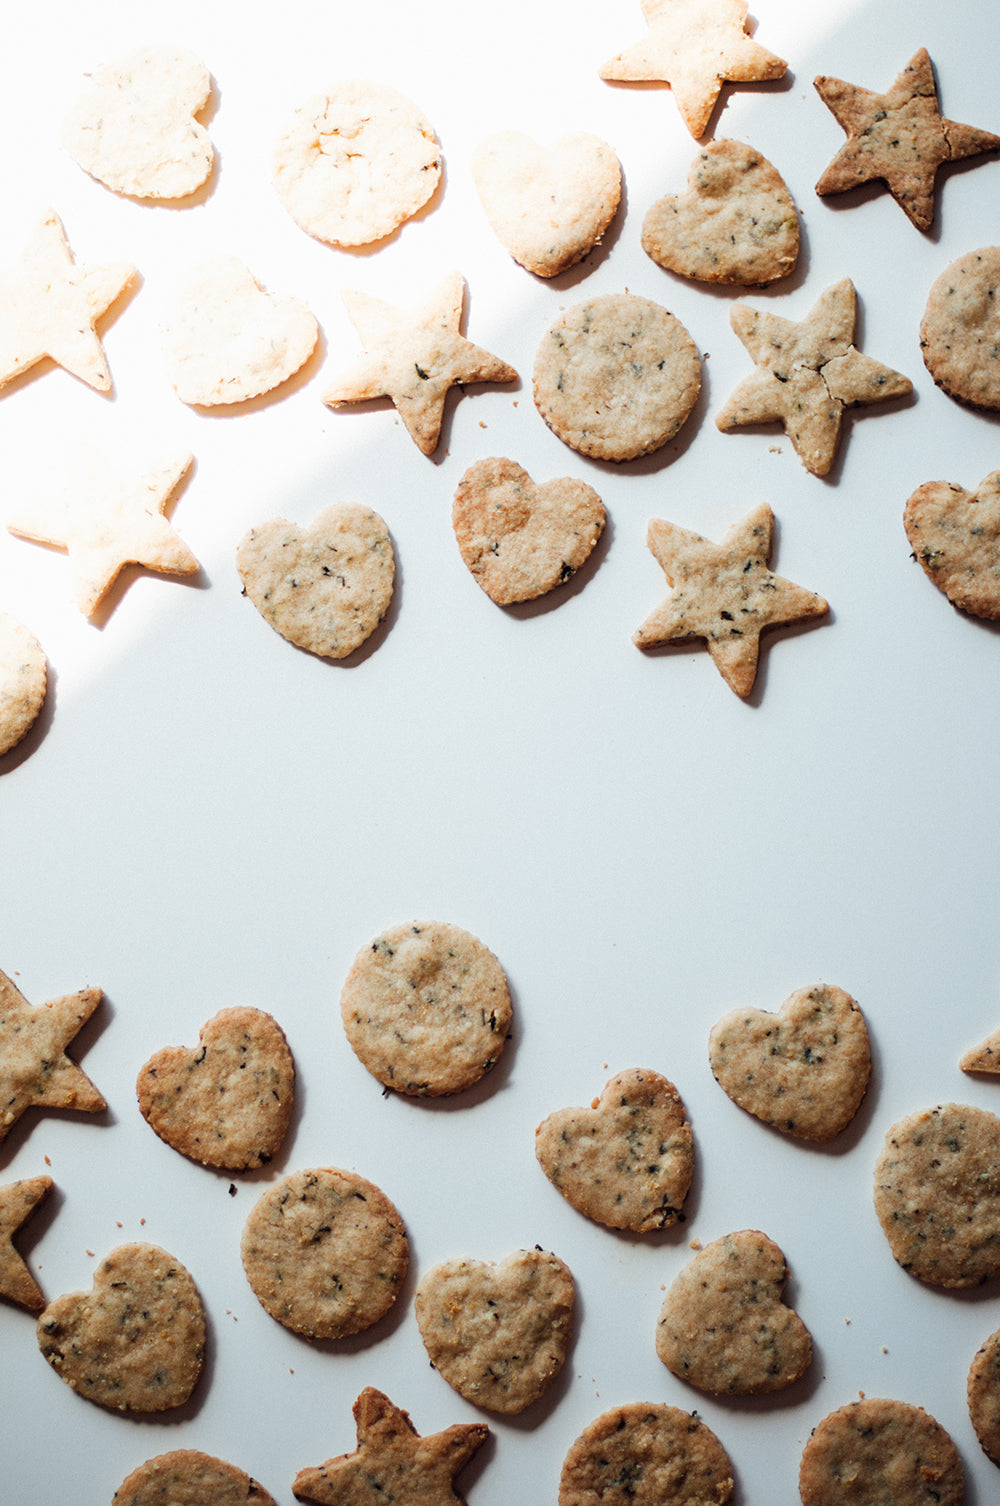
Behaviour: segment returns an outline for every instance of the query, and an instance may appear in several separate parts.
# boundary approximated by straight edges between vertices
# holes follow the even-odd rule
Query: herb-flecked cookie
[[[396,1301],[408,1268],[409,1250],[404,1225],[393,1203],[377,1186],[353,1172],[332,1168],[293,1172],[263,1193],[246,1222],[241,1247],[243,1265],[250,1287],[265,1310],[282,1325],[309,1338],[340,1338],[366,1330],[380,1320]]]
[[[920,328],[920,342],[923,360],[936,385],[954,398],[991,411],[1000,409],[1000,361],[997,354],[1000,340],[1000,311],[996,308],[1000,279],[1000,246],[987,246],[963,255],[947,267],[934,282],[930,290]]]
[[[40,714],[46,694],[48,674],[46,656],[34,635],[21,622],[0,611],[0,756],[14,748],[28,733]]]
[[[1000,1465],[1000,1329],[991,1334],[976,1352],[967,1375],[967,1401],[970,1418],[982,1449],[993,1462]]]
[[[197,1450],[177,1449],[152,1458],[133,1470],[117,1489],[112,1499],[112,1506],[275,1506],[273,1498],[258,1482],[236,1466]]]
[[[415,1315],[431,1363],[453,1389],[477,1406],[503,1414],[520,1413],[540,1396],[564,1365],[572,1329],[575,1288],[569,1268],[555,1255],[537,1248],[515,1252],[495,1264],[463,1257],[446,1261],[429,1270],[417,1287]]]
[[[383,932],[357,954],[344,985],[339,1006],[348,1042],[368,1071],[388,1088],[410,1096],[437,1096],[460,1092],[472,1086],[496,1064],[509,1035],[513,1011],[507,979],[497,958],[480,940],[458,926],[438,921],[396,925]]]
[[[104,994],[100,988],[88,988],[32,1008],[8,976],[0,972],[0,1142],[27,1108],[67,1108],[90,1113],[102,1112],[108,1105],[89,1078],[66,1054],[66,1048],[100,1004]]]
[[[40,1350],[59,1376],[82,1397],[112,1410],[157,1413],[187,1402],[202,1370],[206,1338],[205,1314],[196,1285],[182,1263],[154,1244],[134,1243],[115,1247],[96,1269],[92,1291],[65,1294],[51,1301],[38,1317],[37,1334]]]
[[[954,483],[932,482],[921,485],[909,498],[904,509],[904,527],[915,557],[930,580],[960,609],[987,620],[1000,620],[1000,471],[991,472],[972,493]]]
[[[964,1499],[964,1473],[956,1447],[945,1429],[923,1409],[894,1399],[865,1398],[835,1410],[821,1421],[805,1446],[800,1463],[799,1486],[802,1506],[841,1506],[849,1499],[853,1506],[959,1506]]]
[[[555,1187],[580,1213],[610,1228],[646,1232],[664,1228],[683,1218],[682,1206],[690,1186],[694,1165],[693,1135],[684,1105],[675,1086],[659,1073],[645,1069],[630,1069],[612,1077],[590,1107],[566,1108],[549,1115],[536,1129],[535,1152],[542,1170]]]
[[[41,1288],[14,1244],[14,1236],[54,1186],[53,1179],[45,1174],[30,1178],[25,1178],[0,1186],[0,1297],[32,1310],[40,1310],[45,1304]]]
[[[965,1072],[989,1074],[1000,1074],[1000,1030],[996,1030],[976,1046],[971,1048],[962,1055],[959,1062],[960,1069]]]
[[[608,1410],[592,1422],[571,1446],[562,1465],[557,1506],[723,1506],[732,1499],[734,1485],[731,1460],[716,1436],[697,1415],[669,1405],[636,1403]]]

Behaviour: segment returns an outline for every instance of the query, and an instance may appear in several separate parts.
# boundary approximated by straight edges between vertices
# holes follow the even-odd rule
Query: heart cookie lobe
[[[220,1011],[201,1029],[198,1048],[173,1047],[158,1051],[140,1070],[136,1087],[140,1110],[157,1135],[175,1150],[204,1165],[240,1171],[259,1167],[274,1158],[284,1138],[293,1107],[295,1072],[292,1056],[281,1028],[270,1015],[256,1009],[239,1007]]]
[[[817,985],[795,991],[775,1014],[755,1009],[733,1010],[714,1025],[709,1038],[709,1060],[715,1079],[734,1102],[771,1127],[810,1141],[829,1142],[851,1122],[863,1099],[871,1072],[870,1042],[864,1017],[856,1001],[839,986]]]
[[[537,1249],[518,1251],[493,1264],[464,1257],[444,1262],[430,1270],[419,1285],[415,1301],[416,1319],[431,1363],[452,1388],[473,1404],[498,1413],[519,1414],[542,1394],[564,1365],[571,1334],[575,1289],[570,1270],[556,1255]]]
[[[904,509],[904,527],[915,557],[930,580],[958,608],[986,620],[1000,620],[1000,471],[990,473],[973,493],[948,482],[923,483],[909,498]]]
[[[547,1177],[572,1206],[589,1218],[610,1228],[648,1232],[669,1226],[683,1217],[681,1209],[692,1179],[694,1160],[693,1135],[683,1102],[675,1086],[659,1073],[645,1069],[630,1069],[613,1077],[589,1108],[567,1108],[551,1114],[537,1127],[535,1143],[536,1156]]]

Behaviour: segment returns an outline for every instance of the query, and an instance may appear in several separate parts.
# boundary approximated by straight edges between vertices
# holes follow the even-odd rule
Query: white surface
[[[471,1506],[554,1501],[565,1449],[602,1409],[633,1399],[697,1408],[732,1454],[741,1504],[795,1501],[799,1452],[820,1417],[863,1391],[924,1404],[957,1440],[975,1506],[997,1499],[997,1469],[981,1454],[965,1412],[965,1372],[978,1345],[1000,1322],[996,1286],[950,1296],[915,1283],[894,1264],[871,1209],[872,1167],[886,1129],[903,1114],[951,1098],[1000,1109],[1000,1087],[959,1073],[958,1055],[1000,1022],[997,904],[997,631],[954,611],[912,560],[900,517],[908,494],[932,478],[974,486],[1000,462],[995,421],[938,393],[921,362],[917,331],[929,285],[954,256],[997,239],[1000,163],[985,157],[940,177],[936,228],[922,236],[883,190],[820,201],[812,187],[844,136],[811,86],[820,71],[883,90],[920,45],[934,58],[944,114],[1000,131],[985,0],[759,0],[756,37],[790,62],[784,82],[725,90],[711,133],[750,141],[778,166],[802,211],[804,250],[795,277],[758,294],[714,290],[667,275],[640,251],[641,220],[655,197],[682,189],[695,149],[666,90],[605,85],[596,69],[644,29],[638,4],[301,3],[278,12],[174,0],[168,37],[199,52],[217,83],[209,124],[220,161],[210,192],[186,208],[121,200],[85,176],[59,148],[59,121],[89,70],[152,38],[133,4],[98,0],[85,7],[21,7],[7,32],[0,110],[4,195],[1,264],[15,262],[39,213],[55,206],[80,262],[134,259],[143,282],[104,331],[116,392],[106,400],[54,368],[0,397],[0,492],[4,507],[55,483],[63,443],[86,434],[122,461],[188,446],[197,462],[172,518],[204,567],[188,584],[138,574],[98,628],[75,613],[65,559],[0,531],[0,605],[31,625],[50,656],[54,685],[41,731],[0,766],[0,962],[33,1004],[96,983],[107,1000],[74,1049],[110,1104],[106,1116],[30,1115],[1,1147],[2,1180],[51,1170],[58,1190],[19,1241],[48,1297],[89,1286],[96,1261],[121,1240],[152,1239],[185,1261],[203,1293],[211,1325],[208,1370],[189,1407],[153,1420],[113,1415],[77,1397],[40,1358],[30,1314],[0,1307],[0,1462],[3,1500],[104,1504],[131,1468],[167,1447],[198,1447],[242,1465],[288,1506],[294,1472],[354,1446],[351,1402],[368,1383],[387,1391],[424,1433],[479,1415],[429,1368],[412,1313],[413,1282],[440,1258],[542,1244],[567,1260],[579,1284],[579,1331],[562,1381],[521,1420],[489,1419],[494,1439],[460,1479]],[[336,1004],[350,960],[382,925],[420,917],[452,920],[484,938],[507,968],[517,1030],[501,1066],[478,1091],[438,1104],[386,1099],[346,1046]],[[239,1233],[259,1190],[284,1172],[324,1163],[358,1169],[396,1200],[412,1238],[412,1274],[394,1316],[354,1342],[310,1345],[282,1329],[258,1307],[239,1266]],[[529,380],[537,342],[561,306],[625,287],[669,306],[706,355],[703,398],[675,444],[649,460],[615,469],[563,447],[534,411]],[[308,238],[282,210],[268,179],[272,143],[291,108],[318,88],[350,76],[379,78],[413,96],[437,126],[446,184],[429,209],[371,254],[341,253]],[[802,1383],[769,1399],[719,1402],[686,1388],[657,1362],[652,1337],[663,1290],[690,1255],[688,1243],[758,1226],[783,1246],[817,1358]],[[235,1179],[190,1164],[153,1136],[134,1104],[136,1071],[160,1045],[193,1043],[204,1019],[233,1003],[268,1008],[284,1026],[299,1065],[298,1108],[282,1158],[261,1174]],[[679,1085],[694,1125],[699,1166],[684,1225],[654,1238],[624,1238],[589,1223],[560,1199],[534,1163],[533,1127],[552,1108],[589,1101],[615,1069],[657,1067]],[[798,319],[843,275],[859,290],[858,345],[913,378],[915,399],[849,417],[831,477],[811,478],[777,429],[720,434],[713,417],[750,362],[728,324],[736,297]],[[716,536],[761,500],[778,515],[776,569],[831,601],[829,621],[769,637],[752,701],[731,694],[700,645],[644,658],[629,636],[667,589],[643,538],[652,515]],[[830,1149],[773,1134],[728,1102],[707,1067],[708,1028],[736,1004],[775,1009],[794,988],[824,979],[849,989],[865,1008],[876,1051],[875,1077],[857,1123]],[[233,551],[248,525],[353,498],[387,518],[400,564],[396,605],[372,652],[339,666],[293,651],[241,597]],[[324,330],[323,352],[282,396],[225,415],[187,410],[168,387],[159,356],[158,313],[184,268],[216,252],[238,254],[268,289],[305,298]],[[440,452],[423,458],[389,407],[329,412],[318,394],[358,351],[339,291],[358,286],[407,306],[454,265],[468,278],[467,335],[517,366],[522,383],[452,396]],[[602,250],[550,285],[520,270],[489,232],[469,176],[470,153],[487,132],[512,126],[547,140],[569,128],[597,132],[619,152],[627,197]],[[489,454],[514,457],[538,480],[573,474],[599,489],[611,520],[596,560],[569,591],[532,609],[498,610],[464,570],[450,528],[451,497],[466,466]]]

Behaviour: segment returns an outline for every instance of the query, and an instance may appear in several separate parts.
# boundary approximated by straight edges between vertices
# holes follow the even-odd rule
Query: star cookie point
[[[105,1100],[88,1077],[66,1054],[66,1048],[101,1003],[102,989],[90,987],[33,1008],[9,978],[0,971],[0,1142],[27,1108],[68,1108],[97,1114],[107,1107]]]
[[[13,1243],[14,1236],[54,1186],[53,1179],[46,1174],[31,1178],[25,1178],[0,1187],[0,1297],[35,1311],[44,1307],[44,1298],[40,1287]]]

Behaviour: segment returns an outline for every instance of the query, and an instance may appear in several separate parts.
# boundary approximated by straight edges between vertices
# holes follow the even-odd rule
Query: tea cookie
[[[14,1236],[55,1185],[49,1175],[40,1175],[0,1186],[0,1297],[33,1310],[39,1310],[46,1305],[41,1289],[14,1244]]]
[[[282,1179],[263,1194],[248,1217],[242,1238],[242,1261],[249,1284],[264,1309],[286,1328],[311,1338],[341,1338],[370,1328],[389,1311],[398,1296],[408,1268],[409,1254],[406,1232],[395,1206],[379,1188],[357,1174],[333,1168],[297,1172]]]
[[[340,1004],[342,1019],[350,1045],[369,1072],[387,1087],[409,1096],[436,1096],[456,1093],[470,1087],[495,1065],[509,1036],[513,1009],[506,977],[496,957],[480,940],[453,924],[437,922],[401,924],[386,930],[359,952],[344,984]]]
[[[536,1129],[535,1153],[543,1172],[557,1189],[577,1211],[607,1227],[645,1233],[666,1227],[683,1218],[682,1206],[690,1186],[694,1164],[693,1135],[684,1105],[675,1086],[655,1071],[631,1069],[614,1076],[588,1108],[566,1108],[549,1115]]]
[[[164,1250],[146,1242],[119,1245],[97,1266],[92,1291],[66,1294],[50,1302],[38,1318],[37,1335],[41,1352],[64,1381],[86,1399],[113,1410],[153,1413],[183,1405],[190,1397],[202,1369],[206,1338],[205,1314],[197,1288],[184,1266]]]
[[[965,1072],[991,1074],[1000,1074],[1000,1029],[990,1034],[983,1042],[964,1053],[959,1062],[960,1069]]]
[[[989,1336],[975,1354],[967,1376],[967,1402],[970,1419],[983,1450],[994,1463],[1000,1464],[1000,1329]]]
[[[453,1389],[477,1406],[503,1414],[520,1413],[541,1395],[563,1366],[571,1336],[575,1290],[570,1270],[557,1256],[538,1248],[518,1251],[495,1263],[463,1258],[446,1261],[427,1271],[416,1292],[414,1314],[431,1363]]]
[[[618,462],[634,459],[657,449],[674,437],[692,410],[701,387],[701,363],[697,349],[683,324],[661,305],[630,294],[601,296],[575,305],[560,316],[545,334],[535,358],[533,395],[540,415],[558,437],[585,456]]]
[[[799,253],[799,228],[797,208],[780,174],[760,152],[734,139],[708,142],[690,167],[686,192],[661,198],[648,210],[643,223],[641,242],[644,250],[656,264],[680,275],[703,282],[763,286],[792,273]]]
[[[1000,1119],[983,1109],[951,1103],[908,1116],[890,1128],[875,1168],[874,1208],[896,1262],[919,1279],[948,1289],[978,1285],[1000,1274]]]
[[[441,151],[432,126],[413,102],[392,88],[375,82],[352,80],[310,98],[295,110],[280,136],[274,157],[274,181],[281,202],[300,227],[312,236],[335,246],[363,246],[385,238],[429,201],[437,189],[441,174]]]
[[[751,1008],[731,1011],[713,1027],[709,1037],[709,1061],[716,1080],[734,1102],[772,1127],[807,1140],[825,1142],[839,1134],[855,1116],[865,1094],[871,1071],[870,1043],[863,1014],[854,999],[842,989],[825,984],[796,990],[775,1014]]]
[[[360,503],[339,503],[324,509],[307,525],[277,517],[252,527],[244,536],[237,549],[236,561],[244,592],[267,623],[287,641],[318,656],[338,660],[346,658],[368,640],[385,617],[391,603],[395,578],[395,555],[387,525],[377,513]]]
[[[732,1499],[734,1485],[731,1461],[715,1434],[694,1414],[669,1405],[636,1403],[608,1410],[592,1422],[575,1441],[563,1461],[557,1506],[723,1506]]]
[[[87,988],[33,1008],[9,978],[0,971],[0,1142],[25,1110],[54,1108],[99,1113],[108,1106],[94,1084],[67,1054],[66,1049],[101,1003],[104,994],[100,988]]]
[[[987,410],[1000,409],[1000,313],[995,306],[1000,285],[1000,246],[987,246],[963,255],[947,267],[931,286],[920,328],[920,342],[924,362],[936,385],[954,398]]]
[[[241,1469],[222,1460],[192,1449],[177,1449],[150,1459],[129,1474],[112,1497],[112,1506],[275,1506],[273,1499],[267,1491]]]
[[[0,612],[0,757],[20,743],[31,729],[40,714],[46,694],[48,674],[46,656],[34,635],[21,623],[4,612]]]
[[[840,1506],[847,1499],[857,1506],[960,1506],[964,1498],[964,1475],[958,1451],[948,1433],[922,1408],[892,1399],[866,1398],[840,1408],[826,1416],[813,1431],[802,1454],[798,1481],[802,1506]]]
[[[956,484],[943,482],[923,483],[907,501],[903,514],[904,527],[915,557],[930,580],[957,608],[989,620],[1000,620],[1000,471],[990,473],[973,493]]]

